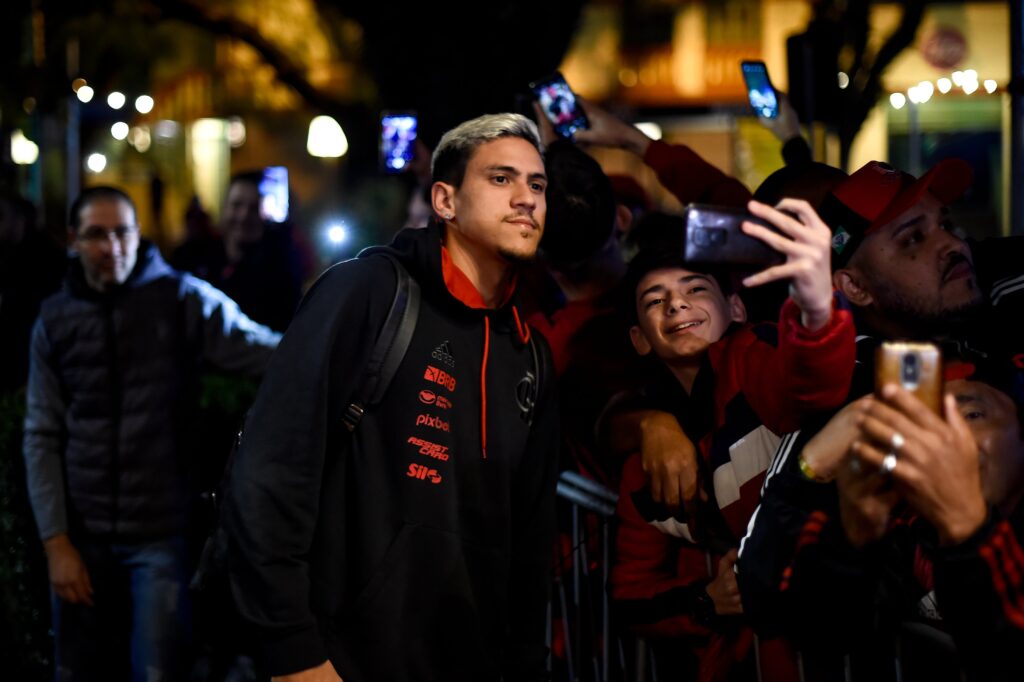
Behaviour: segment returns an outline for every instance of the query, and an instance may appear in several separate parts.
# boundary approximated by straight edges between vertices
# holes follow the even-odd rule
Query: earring
[[[446,220],[451,220],[454,218],[453,214],[449,213],[446,213],[444,216]]]

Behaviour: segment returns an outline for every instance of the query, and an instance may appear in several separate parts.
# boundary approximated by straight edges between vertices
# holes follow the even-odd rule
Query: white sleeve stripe
[[[779,472],[785,464],[794,445],[799,436],[800,430],[785,435],[779,446],[775,456],[775,460],[769,468],[768,472],[762,485],[761,494],[763,496],[770,478]],[[738,552],[738,557],[742,557],[746,541],[752,534],[761,505],[759,504],[755,509],[748,522],[746,533],[740,542]],[[735,566],[737,574],[739,570],[738,562]]]
[[[1021,289],[1024,289],[1024,282],[1021,282],[1005,289],[1001,291],[996,295],[992,299],[992,306],[998,305],[1001,300],[1004,296],[1015,292]]]
[[[990,296],[995,297],[1006,292],[1002,291],[1007,288],[1024,282],[1024,275],[1019,275],[1002,279],[994,284],[990,292]]]

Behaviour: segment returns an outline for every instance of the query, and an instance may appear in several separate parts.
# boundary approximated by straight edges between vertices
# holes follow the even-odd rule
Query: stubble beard
[[[536,259],[537,249],[535,248],[527,254],[513,250],[507,247],[499,247],[498,252],[499,256],[505,260],[510,265],[514,267],[521,267],[533,263]]]
[[[877,298],[880,310],[884,312],[884,316],[893,321],[898,321],[904,325],[915,330],[919,336],[928,338],[945,336],[961,328],[972,320],[983,307],[985,302],[980,294],[958,305],[951,307],[944,306],[941,295],[937,301],[932,303],[916,298],[907,296],[895,288],[884,286],[879,288]]]

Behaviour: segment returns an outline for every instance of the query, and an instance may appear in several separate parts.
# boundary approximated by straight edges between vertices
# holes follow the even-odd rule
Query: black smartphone
[[[769,78],[766,66],[763,61],[742,61],[741,68],[748,94],[750,105],[758,116],[764,118],[776,118],[779,112],[778,95]]]
[[[885,342],[876,350],[876,392],[880,393],[882,387],[887,383],[899,384],[912,393],[936,414],[942,415],[943,377],[941,352],[934,344],[918,342]]]
[[[283,166],[271,166],[264,168],[259,185],[260,203],[260,209],[261,217],[266,221],[274,223],[283,223],[288,220],[289,212],[289,202],[288,169]]]
[[[741,228],[743,221],[749,221],[763,226],[777,233],[776,228],[738,207],[695,204],[689,204],[684,211],[686,230],[684,260],[695,265],[724,265],[754,267],[764,267],[784,262],[785,256],[761,241],[744,233]]]
[[[380,156],[381,166],[386,173],[400,173],[405,171],[413,159],[417,134],[418,119],[414,112],[396,112],[388,111],[381,114]]]
[[[572,139],[576,131],[589,128],[589,122],[575,94],[559,72],[555,72],[548,78],[530,83],[530,87],[543,112],[551,122],[556,133],[561,137]]]

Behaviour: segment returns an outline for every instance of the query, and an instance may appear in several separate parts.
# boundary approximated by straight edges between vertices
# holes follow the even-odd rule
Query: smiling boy
[[[631,263],[626,283],[636,318],[629,335],[638,354],[652,357],[664,370],[661,397],[650,391],[656,407],[674,413],[689,438],[699,445],[701,482],[710,503],[690,506],[684,519],[651,503],[638,453],[627,460],[621,479],[616,562],[612,573],[613,595],[631,622],[647,634],[666,636],[698,635],[690,642],[700,668],[686,674],[705,680],[749,666],[752,641],[749,630],[720,643],[719,617],[743,613],[733,569],[736,545],[759,499],[760,486],[782,433],[792,430],[809,414],[838,406],[846,399],[854,364],[854,330],[850,313],[836,306],[830,281],[828,230],[807,203],[788,199],[777,206],[791,214],[751,201],[750,213],[772,223],[785,237],[746,222],[744,232],[763,239],[787,257],[785,262],[744,279],[747,286],[789,279],[791,296],[782,309],[778,324],[747,325],[744,304],[732,289],[729,274],[698,270],[683,261],[679,245],[641,251]],[[762,668],[784,675],[792,659],[775,644],[761,645]],[[691,556],[695,550],[718,555],[718,572],[713,574]]]

